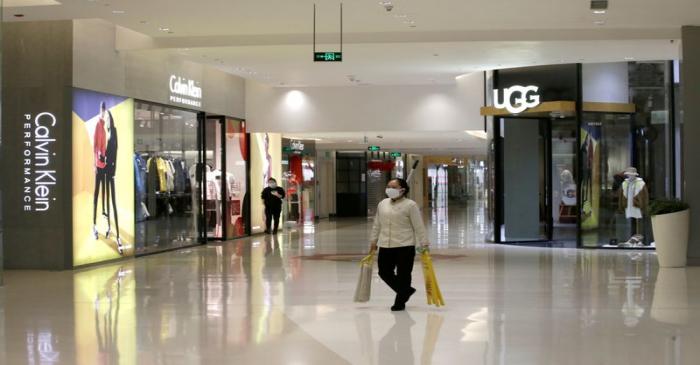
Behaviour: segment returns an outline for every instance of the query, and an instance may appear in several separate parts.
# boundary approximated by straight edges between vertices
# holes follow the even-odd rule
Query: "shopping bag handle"
[[[372,263],[374,259],[374,251],[371,251],[369,254],[360,261],[361,264]]]

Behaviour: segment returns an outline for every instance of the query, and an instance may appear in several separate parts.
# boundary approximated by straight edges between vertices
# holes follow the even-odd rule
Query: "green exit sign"
[[[393,158],[397,158],[402,156],[401,152],[391,152],[390,155]]]
[[[376,146],[372,145],[373,146],[368,146],[368,151],[377,152],[375,151],[380,151],[381,149],[381,147],[380,146]]]
[[[342,62],[342,52],[314,52],[314,62]]]

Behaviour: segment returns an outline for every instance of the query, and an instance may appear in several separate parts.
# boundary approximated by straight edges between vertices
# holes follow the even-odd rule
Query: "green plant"
[[[659,215],[675,213],[689,209],[689,205],[682,201],[675,199],[653,199],[650,205],[650,213],[652,216]]]

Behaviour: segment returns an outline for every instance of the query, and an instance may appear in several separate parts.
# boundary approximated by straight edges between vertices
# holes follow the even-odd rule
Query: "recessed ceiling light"
[[[626,57],[623,59],[630,61],[635,60],[635,57]]]
[[[606,10],[593,10],[593,14],[597,14],[599,15],[606,14]]]
[[[126,12],[122,10],[113,10],[112,13],[115,14],[125,14]]]
[[[395,14],[394,17],[397,18],[407,18],[407,15],[405,14]]]
[[[168,32],[172,30],[168,27],[164,27],[162,26],[158,28],[160,29],[159,30],[163,32]]]
[[[606,24],[606,21],[604,20],[598,20],[593,23],[596,25],[597,25],[601,26]]]

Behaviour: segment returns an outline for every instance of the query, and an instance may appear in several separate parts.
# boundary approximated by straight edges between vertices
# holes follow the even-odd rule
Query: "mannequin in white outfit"
[[[642,234],[643,221],[648,205],[648,193],[645,181],[639,175],[635,167],[628,167],[624,172],[626,179],[623,183],[620,190],[619,210],[624,211],[626,219],[632,219],[635,234],[625,243],[628,246],[640,246],[644,245],[644,237]]]

